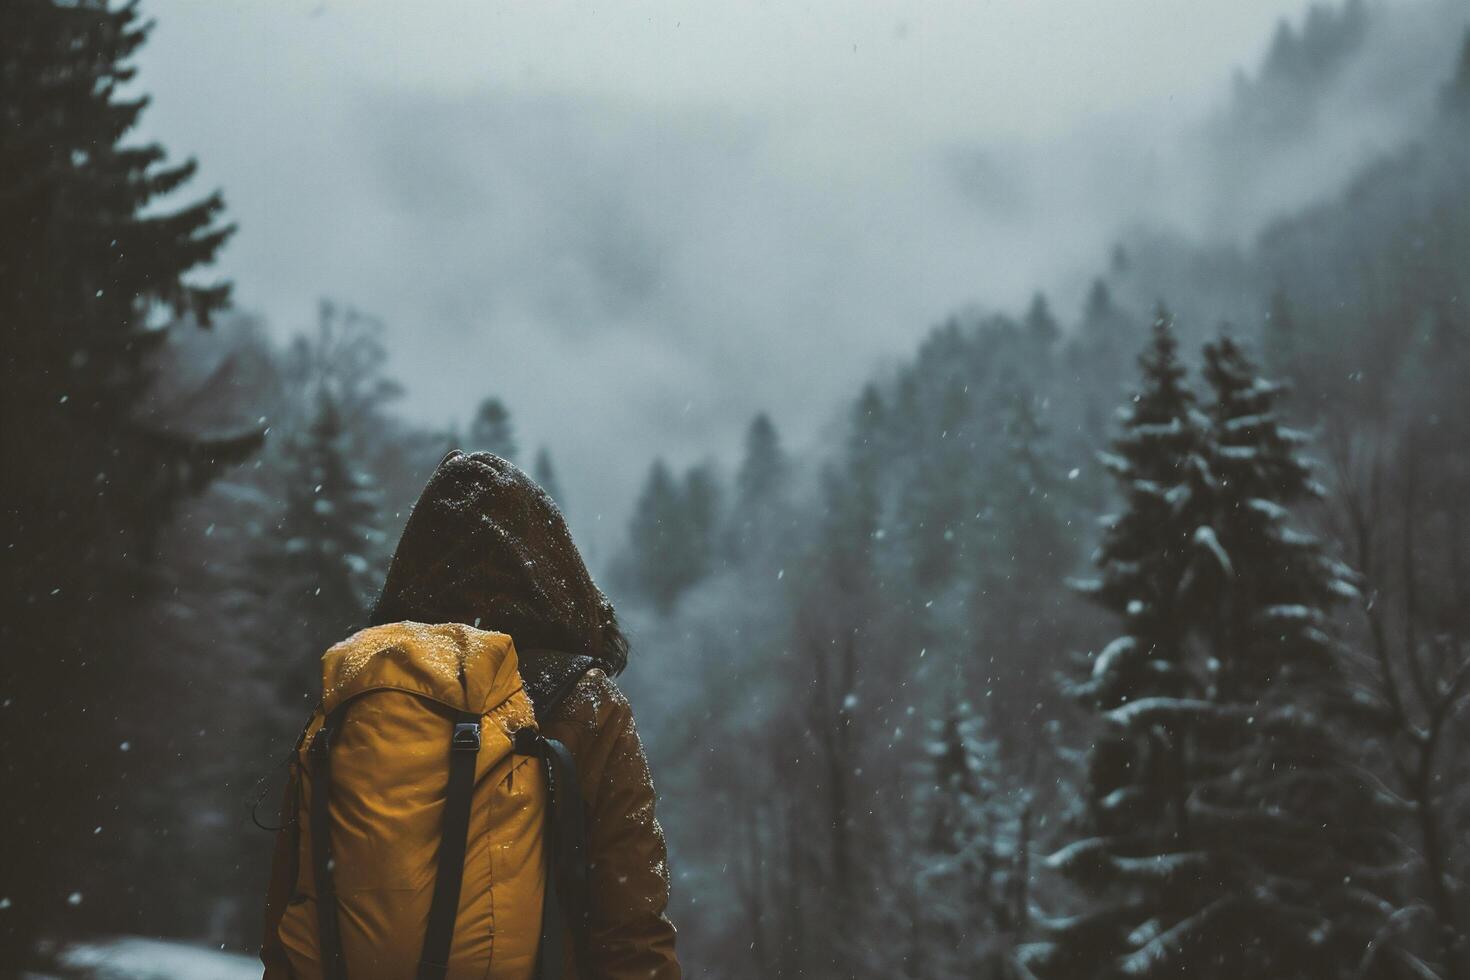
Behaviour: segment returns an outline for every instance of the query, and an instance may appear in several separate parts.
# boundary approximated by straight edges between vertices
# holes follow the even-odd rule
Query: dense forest
[[[1056,308],[1042,284],[1024,310],[965,308],[934,328],[913,355],[874,374],[811,446],[784,441],[777,401],[705,461],[652,460],[620,549],[600,571],[635,642],[626,682],[652,755],[672,857],[681,954],[694,976],[1067,978],[1256,976],[1470,979],[1470,394],[1470,36],[1457,62],[1437,66],[1439,87],[1409,94],[1416,132],[1360,169],[1345,189],[1283,211],[1243,242],[1143,226],[1121,233],[1077,311]],[[317,654],[361,624],[416,491],[448,447],[491,450],[523,466],[564,505],[553,447],[521,444],[512,407],[491,389],[464,422],[428,430],[405,415],[378,320],[344,302],[322,302],[312,327],[287,346],[229,302],[228,267],[211,265],[232,231],[224,196],[189,197],[196,170],[126,136],[147,101],[117,94],[148,31],[135,8],[25,0],[0,7],[0,298],[6,535],[0,693],[6,835],[0,886],[0,967],[78,935],[137,932],[255,948],[269,837],[283,758],[317,695]],[[1273,147],[1329,110],[1343,67],[1395,13],[1351,1],[1285,24],[1205,137],[1257,180],[1269,180]]]

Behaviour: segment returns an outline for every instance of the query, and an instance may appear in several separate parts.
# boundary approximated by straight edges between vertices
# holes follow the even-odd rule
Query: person
[[[675,952],[675,930],[668,917],[669,874],[665,843],[654,811],[655,791],[629,703],[613,680],[626,666],[629,648],[611,603],[593,582],[557,506],[541,488],[513,464],[491,453],[454,451],[440,463],[411,513],[367,626],[382,628],[387,624],[455,624],[509,635],[520,656],[520,671],[543,733],[570,748],[584,805],[587,888],[586,930],[579,956],[569,956],[565,975],[582,980],[679,980],[680,969]],[[262,948],[266,980],[283,980],[293,975],[281,934],[282,918],[302,874],[292,825],[278,830]],[[540,709],[544,702],[556,705],[545,717]]]

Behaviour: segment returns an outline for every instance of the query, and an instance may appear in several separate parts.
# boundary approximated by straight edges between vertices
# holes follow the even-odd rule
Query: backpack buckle
[[[513,752],[519,755],[540,756],[540,737],[537,729],[530,727],[517,730],[513,737]]]
[[[479,722],[469,722],[465,723],[456,723],[451,744],[452,751],[479,752],[481,745],[481,732]]]

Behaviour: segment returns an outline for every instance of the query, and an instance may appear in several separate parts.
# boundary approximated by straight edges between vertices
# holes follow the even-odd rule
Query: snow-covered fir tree
[[[1126,727],[1149,724],[1152,715],[1180,718],[1189,732],[1187,845],[1202,862],[1199,880],[1167,916],[1149,922],[1149,938],[1128,961],[1137,976],[1173,976],[1186,962],[1195,976],[1371,977],[1405,975],[1408,964],[1384,928],[1396,909],[1387,896],[1402,863],[1385,800],[1365,779],[1339,733],[1347,705],[1340,645],[1331,630],[1340,602],[1355,595],[1351,571],[1325,553],[1317,539],[1293,527],[1291,507],[1314,500],[1321,493],[1303,450],[1308,436],[1285,425],[1277,412],[1284,388],[1263,378],[1238,344],[1226,336],[1204,347],[1204,375],[1209,387],[1214,499],[1209,527],[1218,554],[1196,563],[1184,587],[1197,597],[1201,620],[1193,625],[1205,655],[1201,700],[1138,702],[1115,713]]]
[[[1205,500],[1198,491],[1209,478],[1205,425],[1179,359],[1171,316],[1161,308],[1154,321],[1150,343],[1139,360],[1142,384],[1119,416],[1123,429],[1100,459],[1118,483],[1124,505],[1121,513],[1103,518],[1104,537],[1094,559],[1101,575],[1095,580],[1076,584],[1080,591],[1125,621],[1127,633],[1101,651],[1082,693],[1104,710],[1150,695],[1184,693],[1188,687],[1178,585],[1193,555],[1192,543]]]
[[[1092,592],[1111,609],[1120,604],[1131,631],[1105,649],[1084,689],[1108,730],[1091,752],[1089,800],[1078,838],[1047,860],[1081,886],[1087,903],[1082,914],[1058,923],[1056,942],[1037,951],[1030,961],[1046,977],[1387,977],[1400,975],[1404,964],[1382,928],[1396,909],[1384,898],[1384,881],[1398,871],[1397,850],[1380,801],[1334,733],[1333,718],[1343,706],[1336,645],[1328,629],[1330,607],[1352,593],[1348,570],[1325,555],[1316,540],[1290,527],[1290,507],[1315,495],[1310,465],[1299,453],[1305,437],[1282,424],[1275,412],[1282,388],[1262,380],[1236,344],[1224,339],[1205,348],[1205,374],[1214,395],[1204,412],[1188,410],[1179,423],[1194,433],[1170,479],[1138,489],[1139,461],[1125,432],[1114,468],[1134,481],[1127,515],[1112,525],[1102,551],[1104,579]],[[1168,535],[1146,539],[1137,535],[1143,513],[1171,523]],[[1168,572],[1150,595],[1136,573],[1150,567]],[[1151,371],[1145,357],[1145,377],[1172,376],[1182,392],[1182,370]],[[1133,527],[1133,547],[1119,549],[1118,532]]]
[[[1103,648],[1077,693],[1100,714],[1161,697],[1179,698],[1198,694],[1188,670],[1180,582],[1190,563],[1190,543],[1203,501],[1189,489],[1201,483],[1207,470],[1204,424],[1186,382],[1170,317],[1162,308],[1154,320],[1150,342],[1140,360],[1141,386],[1120,414],[1122,430],[1102,460],[1118,482],[1124,507],[1120,514],[1105,518],[1103,540],[1094,558],[1100,573],[1098,580],[1078,584],[1083,593],[1122,619],[1126,631]],[[1037,950],[1032,962],[1038,973],[1059,978],[1116,976],[1118,960],[1130,951],[1138,927],[1167,907],[1180,862],[1169,857],[1181,848],[1185,819],[1181,783],[1182,739],[1176,725],[1166,722],[1150,727],[1099,732],[1088,758],[1084,810],[1078,817],[1078,839],[1047,860],[1049,865],[1072,879],[1086,897],[1087,911],[1053,926],[1056,941]]]

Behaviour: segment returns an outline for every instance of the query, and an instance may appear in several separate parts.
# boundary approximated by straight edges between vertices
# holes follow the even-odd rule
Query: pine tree
[[[690,468],[679,480],[661,458],[652,464],[630,521],[628,548],[623,557],[619,573],[626,585],[650,601],[664,615],[672,610],[679,596],[713,570],[722,518],[722,491],[712,464],[701,464]]]
[[[1078,401],[1078,425],[1088,450],[1103,443],[1107,436],[1106,423],[1109,409],[1125,382],[1132,353],[1142,341],[1132,320],[1117,304],[1105,282],[1099,278],[1092,284],[1085,302],[1080,323],[1065,345],[1066,362],[1077,391],[1073,397]]]
[[[1142,689],[1119,671],[1138,649],[1138,635],[1115,641],[1099,659],[1089,688],[1101,715],[1117,736],[1093,748],[1089,808],[1084,835],[1048,861],[1084,884],[1094,908],[1061,929],[1061,940],[1036,961],[1057,975],[1226,978],[1267,975],[1288,977],[1399,976],[1405,965],[1384,928],[1396,910],[1383,894],[1399,867],[1397,848],[1376,795],[1358,773],[1333,728],[1347,702],[1329,625],[1332,605],[1353,594],[1346,569],[1324,555],[1317,541],[1289,527],[1291,505],[1310,499],[1317,491],[1299,448],[1305,437],[1282,425],[1275,411],[1281,388],[1262,380],[1237,346],[1227,338],[1205,347],[1205,373],[1214,397],[1196,425],[1196,444],[1161,496],[1179,523],[1175,542],[1155,541],[1150,553],[1131,552],[1130,566],[1170,568],[1167,622],[1155,632],[1173,645],[1167,689]],[[1099,781],[1100,762],[1122,778]],[[1128,607],[1135,624],[1150,602]],[[1209,469],[1204,478],[1191,477],[1202,458]],[[1150,745],[1149,757],[1132,749]]]
[[[1029,836],[1029,803],[1026,793],[1009,783],[997,763],[998,744],[987,738],[984,721],[967,702],[953,706],[930,724],[931,733],[926,745],[926,774],[918,796],[917,815],[926,836],[918,856],[919,908],[912,912],[923,920],[926,975],[999,979],[1016,975],[1011,968],[1011,951],[1016,937],[1025,929],[1028,903],[1026,850]]]
[[[768,415],[760,413],[752,421],[746,432],[743,458],[735,478],[735,497],[731,510],[728,550],[737,559],[747,557],[754,551],[761,551],[771,545],[784,516],[790,471],[790,464],[782,447],[778,432]]]
[[[913,580],[921,591],[932,594],[934,588],[948,581],[955,573],[966,546],[969,526],[976,508],[976,442],[971,421],[973,410],[967,384],[954,376],[943,389],[932,424],[934,428],[919,445],[918,457],[902,490],[902,512],[911,555]]]
[[[149,384],[148,359],[168,334],[157,322],[169,312],[195,315],[203,322],[227,301],[228,286],[191,284],[183,277],[212,258],[233,229],[215,225],[223,205],[218,194],[175,211],[156,211],[157,200],[183,186],[194,174],[193,162],[166,168],[161,146],[123,146],[119,140],[137,122],[147,99],[117,99],[116,89],[135,74],[127,63],[146,38],[134,9],[21,0],[0,13],[0,70],[6,82],[0,92],[0,158],[4,158],[8,186],[0,210],[0,318],[5,334],[0,416],[7,456],[25,463],[4,467],[4,497],[16,531],[7,552],[29,582],[8,582],[20,596],[60,587],[62,596],[94,586],[86,578],[147,554],[152,536],[183,492],[222,462],[257,447],[259,434],[219,440],[178,438],[144,428],[134,418]]]
[[[467,435],[472,451],[488,451],[514,463],[518,449],[510,411],[500,399],[491,396],[481,402],[472,421]]]
[[[685,515],[679,487],[670,468],[662,459],[657,459],[651,466],[629,524],[629,547],[626,572],[630,587],[651,601],[657,610],[665,614],[671,611],[679,595],[688,584],[684,531]]]
[[[832,954],[826,966],[831,975],[848,976],[856,967],[856,949],[873,909],[857,898],[869,871],[856,847],[862,812],[860,799],[863,749],[877,713],[857,710],[863,699],[858,663],[878,650],[873,633],[880,610],[877,550],[883,537],[881,480],[890,409],[876,385],[867,385],[851,410],[847,439],[840,461],[827,464],[821,475],[822,512],[814,546],[797,584],[796,608],[792,611],[794,640],[802,674],[810,679],[798,693],[811,747],[811,803],[823,843],[810,854],[811,873],[820,877],[833,900],[815,913],[812,927],[825,931]]]
[[[1119,484],[1125,508],[1106,520],[1103,540],[1095,556],[1101,578],[1078,585],[1084,593],[1123,621],[1127,632],[1109,643],[1094,660],[1091,676],[1075,690],[1092,709],[1102,715],[1159,699],[1199,694],[1187,668],[1186,613],[1178,587],[1192,560],[1192,534],[1205,501],[1198,492],[1206,468],[1203,424],[1185,378],[1170,317],[1161,309],[1155,319],[1151,342],[1139,360],[1143,383],[1122,415],[1122,430],[1102,460]],[[1193,871],[1192,859],[1180,856],[1187,820],[1184,810],[1181,733],[1168,720],[1139,732],[1128,729],[1099,734],[1088,757],[1085,812],[1079,815],[1079,839],[1048,858],[1048,865],[1071,878],[1087,897],[1088,911],[1057,926],[1056,939],[1033,962],[1040,974],[1059,977],[1108,977],[1118,975],[1118,961],[1132,950],[1140,926],[1168,907],[1176,876]]]
[[[874,559],[875,543],[883,534],[880,476],[885,460],[885,431],[889,409],[875,385],[867,385],[853,408],[845,455],[841,468],[829,467],[822,476],[825,511],[820,552],[825,558],[825,577],[845,596],[858,597],[871,587],[875,572]]]
[[[561,509],[565,510],[565,501],[549,450],[543,446],[537,452],[534,463],[533,475],[535,480],[541,487],[558,505]]]
[[[1061,336],[1061,330],[1054,317],[1044,294],[1038,291],[1033,297],[1023,322],[1027,342],[1038,356],[1048,356]]]
[[[97,876],[96,810],[114,805],[131,766],[127,757],[95,765],[101,746],[120,744],[109,703],[158,695],[132,688],[124,621],[155,580],[148,567],[156,536],[186,495],[205,486],[225,465],[245,458],[261,441],[256,430],[213,431],[196,417],[143,421],[140,410],[169,317],[187,316],[202,324],[227,301],[228,286],[191,280],[190,273],[211,261],[231,231],[217,223],[223,206],[219,195],[175,207],[167,199],[194,175],[194,163],[168,166],[161,146],[125,143],[148,100],[118,96],[135,74],[129,63],[147,34],[134,5],[15,0],[0,5],[0,285],[0,440],[7,461],[0,469],[6,533],[0,588],[9,599],[0,622],[0,686],[8,706],[0,715],[0,757],[4,758],[0,816],[10,836],[3,876],[9,906],[0,918],[0,963],[22,965],[40,925],[108,915],[104,885],[89,889],[82,906],[67,905],[66,896]]]
[[[1405,972],[1401,953],[1379,933],[1396,910],[1385,896],[1402,860],[1377,793],[1366,784],[1339,733],[1349,705],[1333,625],[1340,602],[1356,595],[1349,570],[1326,555],[1317,540],[1291,527],[1291,506],[1313,501],[1322,493],[1301,450],[1308,437],[1284,425],[1277,410],[1284,388],[1261,378],[1238,344],[1226,336],[1205,347],[1204,374],[1214,397],[1209,407],[1215,492],[1210,526],[1220,556],[1187,578],[1186,588],[1202,595],[1200,634],[1207,650],[1204,699],[1195,705],[1160,705],[1162,710],[1188,718],[1192,730],[1190,832],[1192,848],[1207,856],[1211,873],[1203,877],[1191,903],[1177,904],[1164,930],[1172,940],[1144,945],[1134,957],[1148,957],[1151,975],[1176,975],[1178,961],[1210,964],[1195,975],[1225,977],[1269,973],[1284,976],[1391,976]],[[1153,710],[1134,704],[1140,724]]]
[[[782,491],[783,482],[787,475],[788,462],[782,449],[778,432],[769,416],[762,412],[752,420],[746,434],[743,459],[736,478],[737,494],[742,506],[758,506],[772,499]]]
[[[324,389],[317,393],[315,409],[305,430],[296,434],[286,452],[286,502],[268,550],[257,557],[266,604],[272,612],[270,676],[278,681],[287,717],[291,717],[320,692],[319,658],[326,648],[363,625],[373,592],[383,570],[383,536],[379,526],[378,494],[370,478],[352,456],[343,420],[333,395]]]
[[[1106,351],[1114,359],[1125,359],[1136,334],[1135,329],[1116,302],[1110,289],[1102,279],[1095,279],[1089,289],[1082,312],[1082,321],[1077,340],[1084,349],[1094,354]]]
[[[1006,396],[1003,434],[1003,464],[991,477],[990,497],[994,513],[991,555],[1013,565],[1024,557],[1027,568],[1013,568],[1012,577],[1022,581],[1021,589],[1028,590],[1060,581],[1071,561],[1061,511],[1066,483],[1051,449],[1051,432],[1048,420],[1048,406],[1029,389],[1022,386]]]
[[[1202,501],[1195,491],[1209,478],[1202,424],[1180,360],[1171,317],[1161,307],[1154,321],[1151,343],[1139,360],[1143,383],[1123,415],[1123,431],[1100,459],[1119,485],[1126,506],[1121,515],[1107,518],[1104,537],[1095,560],[1102,575],[1097,581],[1082,584],[1083,591],[1104,608],[1123,618],[1130,632],[1098,656],[1093,674],[1083,690],[1103,710],[1155,693],[1182,693],[1184,649],[1177,586],[1192,556],[1191,541]]]
[[[1052,682],[1061,635],[1054,615],[1061,602],[1044,598],[1054,595],[1074,561],[1074,545],[1068,530],[1069,486],[1052,457],[1045,405],[1023,387],[1006,397],[1002,453],[987,474],[986,504],[974,553],[969,556],[970,617],[974,654],[970,662],[984,667],[985,677],[971,675],[970,680],[992,685],[1003,675],[1010,696],[992,706],[989,717],[1009,748],[1036,739],[1037,709]]]
[[[718,534],[723,518],[723,494],[713,464],[705,463],[689,468],[684,477],[681,497],[682,521],[684,540],[682,550],[687,554],[685,572],[688,586],[693,584],[713,571],[717,552]]]

